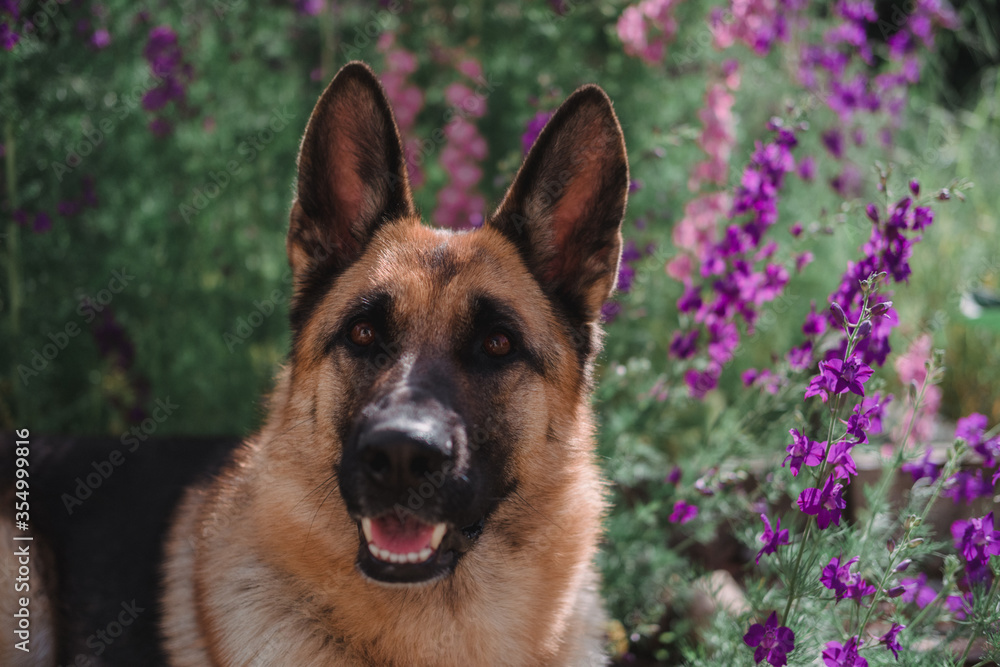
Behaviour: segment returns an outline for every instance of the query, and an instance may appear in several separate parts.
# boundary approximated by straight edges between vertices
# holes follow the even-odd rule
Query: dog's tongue
[[[373,519],[371,524],[372,532],[372,542],[382,549],[398,554],[419,553],[424,549],[430,547],[435,526],[423,522],[412,516],[407,516],[401,522],[395,515],[386,515]]]

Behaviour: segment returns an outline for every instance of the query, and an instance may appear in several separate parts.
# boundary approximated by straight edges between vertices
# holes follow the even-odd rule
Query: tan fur
[[[590,451],[593,420],[572,379],[572,348],[510,244],[490,229],[472,235],[430,230],[410,220],[383,229],[361,259],[339,280],[344,290],[329,295],[306,330],[303,349],[313,348],[352,292],[374,285],[389,285],[421,327],[411,332],[413,340],[439,340],[452,324],[443,314],[462,311],[461,302],[472,289],[527,305],[521,314],[527,331],[545,339],[562,373],[550,382],[528,381],[516,389],[524,394],[518,419],[527,433],[513,463],[524,502],[503,502],[480,540],[451,577],[419,587],[391,587],[365,580],[355,569],[358,534],[337,493],[320,492],[339,449],[336,433],[309,418],[314,400],[319,414],[337,415],[342,378],[322,368],[319,360],[298,360],[294,372],[286,368],[272,400],[270,421],[214,486],[189,492],[170,541],[164,626],[174,665],[293,665],[600,665],[599,603],[592,565],[603,511],[601,484]],[[443,287],[421,267],[419,256],[446,242],[459,259],[478,257]],[[548,428],[568,435],[557,446],[545,440]]]

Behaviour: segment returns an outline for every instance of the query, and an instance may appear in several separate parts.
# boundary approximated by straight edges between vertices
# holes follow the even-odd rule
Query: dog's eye
[[[509,337],[504,333],[496,331],[488,335],[483,342],[483,350],[489,355],[495,357],[502,357],[508,355],[512,349],[512,344]]]
[[[366,321],[359,321],[353,325],[350,334],[350,338],[352,342],[360,347],[366,347],[373,343],[375,339],[375,334],[374,329],[370,322]]]

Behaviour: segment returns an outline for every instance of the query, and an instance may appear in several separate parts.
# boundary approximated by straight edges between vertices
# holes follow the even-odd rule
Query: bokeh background
[[[427,223],[459,228],[477,225],[500,197],[548,114],[580,84],[596,81],[611,95],[625,132],[633,181],[624,234],[628,244],[617,296],[605,309],[608,333],[598,375],[599,444],[614,502],[602,564],[609,607],[635,660],[662,658],[688,637],[682,624],[668,624],[666,591],[693,577],[701,560],[719,552],[718,532],[728,526],[745,552],[756,536],[739,522],[757,520],[748,507],[697,482],[735,474],[769,447],[780,458],[808,373],[793,373],[781,360],[803,340],[802,324],[815,301],[820,311],[868,235],[867,203],[887,204],[876,169],[892,170],[885,182],[895,202],[917,178],[924,198],[933,194],[935,218],[911,256],[912,276],[891,287],[899,321],[890,338],[892,351],[877,375],[902,412],[909,383],[922,383],[923,360],[939,347],[947,369],[934,412],[943,423],[974,411],[1000,421],[1000,42],[1000,4],[994,0],[851,3],[702,1],[350,2],[337,0],[168,2],[0,1],[0,178],[4,269],[0,278],[0,424],[40,433],[120,435],[137,424],[155,435],[246,435],[262,421],[262,399],[289,348],[287,305],[292,285],[283,248],[298,144],[312,105],[337,69],[353,58],[371,63],[388,89],[404,136],[416,198]],[[794,164],[784,176],[765,261],[786,267],[777,295],[761,300],[752,329],[744,321],[720,364],[710,353],[670,354],[675,332],[692,327],[691,315],[680,310],[686,262],[699,260],[699,241],[722,237],[757,142],[771,141],[778,126],[795,130]],[[703,501],[700,519],[689,524],[669,515],[683,485]],[[167,398],[180,406],[163,422],[150,421],[152,405]],[[931,421],[921,438],[934,439]]]

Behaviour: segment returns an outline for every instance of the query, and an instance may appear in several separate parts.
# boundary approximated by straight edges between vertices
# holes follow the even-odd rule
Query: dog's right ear
[[[398,130],[382,87],[369,67],[361,62],[351,62],[339,71],[320,98],[311,115],[299,152],[297,194],[291,213],[286,248],[295,277],[297,300],[310,283],[320,278],[326,281],[339,273],[359,256],[373,234],[383,222],[405,216],[412,216],[415,212],[408,183],[404,154]]]

